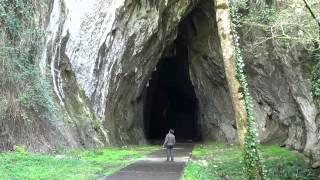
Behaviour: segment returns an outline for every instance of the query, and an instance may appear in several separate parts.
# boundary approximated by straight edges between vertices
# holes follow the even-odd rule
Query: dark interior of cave
[[[152,78],[149,82],[147,89],[147,95],[144,110],[144,124],[146,136],[148,140],[164,139],[165,136],[169,129],[174,129],[176,138],[178,140],[191,141],[199,140],[199,134],[197,126],[197,99],[189,76],[188,57],[187,48],[180,33],[178,37],[164,55],[159,61],[157,68],[152,74]]]

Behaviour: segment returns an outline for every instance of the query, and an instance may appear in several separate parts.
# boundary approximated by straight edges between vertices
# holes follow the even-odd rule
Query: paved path
[[[178,180],[182,174],[184,167],[185,163],[190,156],[194,145],[192,144],[177,144],[174,149],[174,153],[175,161],[173,162],[166,162],[166,149],[159,150],[153,153],[152,153],[136,162],[122,169],[118,172],[106,178],[106,180]]]

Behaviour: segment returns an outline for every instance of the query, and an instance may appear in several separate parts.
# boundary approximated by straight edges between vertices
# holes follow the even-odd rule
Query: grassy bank
[[[23,150],[19,150],[15,152],[0,153],[0,179],[78,179],[99,179],[111,174],[141,157],[159,148],[156,146],[129,146],[122,148],[107,148],[83,151],[79,150],[58,155],[38,154],[34,154],[26,152]]]
[[[242,156],[239,146],[235,146],[218,143],[212,143],[204,145],[197,145],[192,153],[192,159],[187,162],[182,179],[187,180],[216,180],[224,179],[241,180],[245,179],[243,172]],[[291,179],[301,180],[305,179],[312,180],[320,179],[311,168],[308,167],[302,156],[296,152],[291,151],[286,148],[282,148],[274,145],[267,145],[260,147],[264,159],[264,164],[266,167],[267,173],[267,177],[272,180],[284,180]]]

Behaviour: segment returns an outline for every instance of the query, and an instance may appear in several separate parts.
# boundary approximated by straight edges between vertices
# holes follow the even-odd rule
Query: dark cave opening
[[[146,138],[149,140],[158,140],[164,138],[169,129],[175,129],[176,140],[187,141],[193,140],[191,141],[199,140],[199,134],[197,126],[197,100],[192,83],[191,83],[189,75],[188,50],[180,34],[169,49],[168,47],[164,56],[160,59],[156,70],[152,73],[152,78],[149,82],[147,89],[147,93],[144,110],[144,126]]]

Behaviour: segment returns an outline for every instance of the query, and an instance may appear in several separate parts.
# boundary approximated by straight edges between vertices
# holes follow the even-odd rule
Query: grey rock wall
[[[67,101],[66,90],[62,84],[66,84],[60,62],[65,61],[71,65],[67,70],[73,72],[76,81],[75,86],[83,90],[85,95],[90,101],[90,107],[103,124],[106,138],[111,143],[146,143],[143,124],[143,113],[145,92],[152,73],[161,58],[165,53],[165,49],[170,46],[179,34],[188,48],[189,73],[198,101],[198,124],[201,135],[204,140],[226,141],[232,143],[237,142],[237,135],[235,123],[221,58],[221,51],[216,27],[213,1],[202,1],[198,3],[190,0],[156,1],[110,0],[105,1],[93,0],[95,1],[55,0],[48,24],[46,48],[41,64],[42,68],[49,65],[55,92],[59,100],[63,104]],[[268,41],[255,50],[244,52],[250,90],[254,99],[256,122],[258,137],[261,142],[270,142],[288,146],[298,150],[304,151],[312,157],[317,157],[319,138],[319,128],[318,111],[312,99],[310,92],[310,82],[305,74],[304,64],[308,62],[304,51],[297,45],[288,51],[276,52],[272,48],[273,44]],[[251,40],[244,35],[245,42],[241,46],[246,47]],[[56,58],[58,54],[63,54],[64,58]],[[258,30],[250,33],[264,33]]]
[[[14,62],[9,67],[13,69],[5,68],[7,63],[16,57],[6,54],[0,56],[1,62],[1,66],[0,75],[6,74],[8,76],[1,76],[0,101],[0,150],[13,150],[15,145],[24,145],[28,150],[40,152],[62,150],[66,148],[94,148],[103,146],[109,144],[105,132],[93,111],[91,104],[82,89],[78,86],[75,74],[71,68],[70,58],[65,53],[66,43],[70,35],[70,32],[62,36],[61,23],[65,22],[66,13],[64,4],[60,1],[47,0],[39,2],[34,2],[26,1],[24,3],[30,6],[31,12],[26,14],[19,14],[19,16],[28,16],[27,18],[21,17],[20,38],[12,38],[6,29],[2,27],[0,31],[1,43],[1,48],[6,47],[10,47],[16,44],[17,48],[16,52],[21,53],[18,48],[25,48],[22,53],[29,53],[28,59],[19,59],[20,64],[25,63],[29,65],[33,63],[40,66],[39,79],[33,80],[22,85],[21,80],[16,81],[20,76],[11,74],[20,73],[20,70]],[[38,97],[43,105],[38,102],[33,102],[35,97],[27,91],[35,87]],[[27,99],[31,101],[32,106],[23,104],[21,97],[22,92],[27,94]],[[52,84],[52,90],[56,93],[51,98],[52,92],[46,92],[47,77],[51,80],[49,86]],[[59,3],[62,7],[61,11],[53,16],[49,16],[56,12],[56,8]],[[27,73],[39,73],[37,68],[31,68]],[[40,46],[36,48],[30,45],[31,41]],[[30,18],[34,18],[32,22],[22,22]],[[33,76],[20,75],[23,77],[33,78]],[[41,107],[34,108],[34,106],[46,106],[46,108]],[[8,81],[9,76],[13,76],[12,80]],[[35,58],[30,61],[29,56]],[[52,99],[52,102],[45,102]],[[39,53],[34,53],[34,51],[39,51]],[[47,27],[47,31],[44,35],[44,33]],[[43,91],[39,88],[46,89]],[[26,23],[28,26],[24,27]]]

